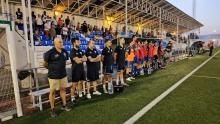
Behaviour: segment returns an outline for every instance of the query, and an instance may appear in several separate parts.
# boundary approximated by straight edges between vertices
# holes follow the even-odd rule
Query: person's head
[[[34,15],[34,11],[32,11],[32,15]]]
[[[119,41],[120,45],[124,45],[125,43],[125,42],[124,38],[119,38]]]
[[[69,16],[67,16],[67,19],[69,19]]]
[[[41,17],[40,13],[39,15],[38,13],[38,17]]]
[[[133,35],[132,37],[132,41],[136,42],[137,40],[137,39],[136,35]]]
[[[43,14],[46,15],[46,11],[44,11]]]
[[[62,39],[57,37],[57,38],[54,39],[54,44],[56,49],[62,49],[63,48],[63,44]]]
[[[95,44],[93,40],[90,40],[88,43],[88,47],[90,48],[94,48]]]
[[[18,8],[17,11],[20,12],[20,8]]]
[[[106,40],[105,43],[106,47],[111,47],[112,45],[112,41],[110,40]]]
[[[79,38],[72,38],[71,41],[74,47],[79,48],[80,48],[80,42]]]

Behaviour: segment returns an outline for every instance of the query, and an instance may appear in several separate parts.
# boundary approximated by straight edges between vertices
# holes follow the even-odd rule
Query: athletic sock
[[[124,82],[124,79],[122,78],[120,78],[121,83],[123,86]]]
[[[106,86],[107,85],[103,84],[103,91],[106,92],[107,91]]]
[[[116,85],[119,85],[119,79],[116,79]]]
[[[71,96],[71,101],[75,101],[75,96]]]

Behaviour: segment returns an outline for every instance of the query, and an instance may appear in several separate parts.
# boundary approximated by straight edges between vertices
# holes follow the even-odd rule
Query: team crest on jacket
[[[58,58],[59,56],[59,54],[55,54],[55,58]]]

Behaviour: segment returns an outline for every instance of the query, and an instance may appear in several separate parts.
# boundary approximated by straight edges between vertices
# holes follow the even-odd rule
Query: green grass
[[[103,95],[99,97],[95,97],[90,100],[80,100],[77,107],[75,107],[72,111],[68,112],[63,112],[59,111],[59,116],[54,119],[50,118],[49,113],[49,109],[45,110],[41,112],[34,113],[23,117],[12,120],[5,122],[8,124],[74,124],[84,124],[88,123],[93,124],[121,124],[154,99],[184,76],[190,72],[205,60],[208,58],[207,55],[198,55],[198,56],[188,59],[174,63],[171,63],[166,69],[159,71],[155,72],[152,76],[143,76],[139,78],[133,82],[131,82],[129,87],[125,89],[123,93],[117,94],[111,95],[113,96],[107,95]]]
[[[193,75],[199,76],[203,76],[218,77],[219,79],[210,78],[206,77],[191,77],[185,81],[167,97],[158,104],[147,113],[139,120],[135,123],[140,124],[167,124],[165,123],[174,124],[219,124],[220,122],[220,93],[220,60],[220,54],[219,54],[210,61],[198,71]]]

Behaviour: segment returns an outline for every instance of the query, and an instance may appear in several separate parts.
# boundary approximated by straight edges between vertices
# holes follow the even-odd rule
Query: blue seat
[[[127,34],[124,32],[119,33],[122,35],[123,35]]]
[[[42,46],[48,46],[48,44],[46,40],[42,40],[41,43],[42,41]]]
[[[52,40],[48,40],[47,42],[48,46],[54,46],[54,42]]]
[[[71,51],[71,46],[67,45],[63,47],[65,48],[64,49],[68,51]]]
[[[102,39],[101,44],[101,45],[105,45],[105,43]]]

